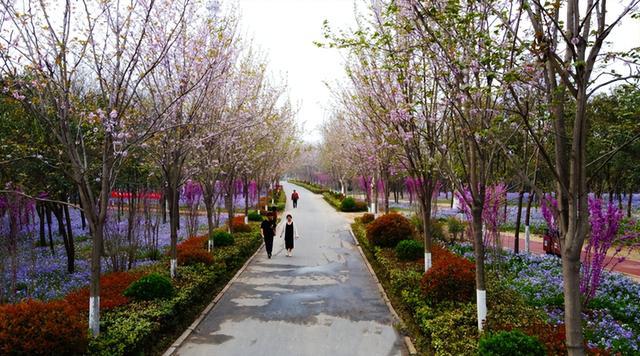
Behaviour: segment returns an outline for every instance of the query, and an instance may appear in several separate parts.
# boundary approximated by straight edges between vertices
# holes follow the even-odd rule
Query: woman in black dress
[[[270,259],[272,255],[273,243],[275,232],[276,224],[275,220],[275,216],[273,216],[269,219],[264,220],[261,224],[261,233],[263,238],[265,242],[265,246],[268,257]]]
[[[281,235],[281,239],[284,234],[285,242],[285,247],[287,251],[286,257],[292,257],[292,251],[294,247],[294,239],[299,237],[295,226],[292,219],[292,217],[289,213],[286,217],[286,222],[282,230]]]

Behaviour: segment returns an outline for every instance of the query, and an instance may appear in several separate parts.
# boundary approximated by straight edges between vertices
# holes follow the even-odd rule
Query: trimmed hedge
[[[88,353],[92,355],[107,355],[154,354],[162,353],[174,340],[173,333],[184,329],[192,322],[211,299],[227,282],[235,272],[256,250],[262,243],[258,233],[258,224],[251,224],[253,232],[234,234],[235,245],[215,248],[213,254],[216,263],[210,266],[201,264],[178,267],[178,276],[172,283],[176,292],[171,298],[148,301],[135,301],[123,307],[104,313],[101,322],[102,332],[99,338],[90,340]],[[167,265],[157,264],[149,267],[150,272],[164,273]]]
[[[214,247],[220,247],[229,246],[234,244],[234,240],[233,235],[225,231],[219,230],[214,232],[212,237],[214,245]]]
[[[546,356],[546,350],[540,341],[536,338],[525,334],[518,330],[502,331],[494,334],[490,334],[480,340],[478,351],[478,355],[485,356]]]
[[[174,289],[169,278],[157,273],[153,273],[143,277],[129,286],[124,292],[125,296],[138,300],[149,300],[170,298],[174,293]]]
[[[423,256],[424,249],[423,245],[418,242],[414,240],[401,240],[395,248],[396,256],[397,254],[398,259],[406,261],[413,260],[417,260]]]
[[[251,221],[258,222],[262,222],[263,220],[263,216],[257,211],[250,211],[248,215],[248,220]]]
[[[329,191],[329,190],[319,185],[307,181],[293,180],[289,180],[288,182],[302,187],[310,191],[315,194],[322,194]]]

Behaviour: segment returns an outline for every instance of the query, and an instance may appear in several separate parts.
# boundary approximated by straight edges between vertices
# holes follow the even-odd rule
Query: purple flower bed
[[[604,272],[600,286],[594,298],[590,302],[584,314],[585,326],[585,336],[591,346],[602,348],[623,354],[638,354],[640,350],[640,285],[624,275],[614,272]],[[561,323],[563,319],[563,280],[560,260],[556,257],[544,255],[530,255],[522,254],[516,255],[504,253],[500,257],[500,261],[507,266],[500,271],[505,271],[500,280],[510,288],[520,293],[528,303],[546,310],[550,322]],[[473,259],[473,247],[468,243],[453,245],[450,250],[459,255]],[[488,264],[492,264],[494,254],[488,254]]]
[[[73,290],[88,285],[90,278],[90,266],[89,261],[91,246],[91,241],[88,236],[88,230],[83,230],[79,210],[70,210],[72,231],[76,240],[75,247],[76,252],[75,273],[71,274],[67,273],[67,261],[62,239],[58,234],[58,228],[55,218],[52,222],[52,232],[55,255],[52,255],[50,246],[37,247],[37,229],[32,234],[23,234],[18,244],[16,257],[17,263],[17,280],[15,297],[12,296],[12,269],[9,255],[0,239],[0,263],[4,264],[3,272],[0,276],[0,296],[10,296],[10,301],[15,302],[25,298],[32,298],[46,300],[61,298]],[[158,234],[158,247],[164,252],[170,243],[170,228],[168,223],[159,225]],[[206,216],[198,216],[198,233],[206,233],[207,229]],[[179,234],[179,240],[186,238],[186,216],[182,216]],[[139,266],[156,262],[140,255],[134,266]],[[107,274],[110,270],[110,263],[105,257],[102,262],[102,271]],[[219,222],[223,224],[227,218],[223,213]],[[35,226],[38,226],[37,217]]]

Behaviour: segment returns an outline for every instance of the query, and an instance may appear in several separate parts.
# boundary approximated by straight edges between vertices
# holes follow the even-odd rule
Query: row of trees
[[[370,180],[375,188],[377,179],[388,183],[398,174],[409,176],[415,181],[424,225],[425,271],[431,267],[430,208],[439,182],[447,182],[468,208],[475,250],[478,328],[486,317],[485,246],[483,239],[484,210],[489,203],[493,185],[505,181],[519,193],[521,205],[525,192],[542,196],[544,192],[553,191],[559,202],[555,211],[559,227],[562,252],[567,346],[571,355],[583,354],[580,283],[580,255],[589,232],[588,196],[590,192],[618,194],[635,191],[640,186],[634,160],[638,152],[638,86],[639,70],[637,49],[626,52],[606,52],[607,41],[617,25],[626,18],[637,15],[639,1],[633,0],[616,9],[604,1],[509,1],[495,0],[428,2],[410,0],[374,1],[368,16],[361,16],[356,31],[335,33],[327,26],[328,46],[346,49],[348,85],[337,92],[334,120],[327,123],[324,130],[325,143],[321,149],[326,171],[341,182],[354,174]],[[624,63],[630,72],[623,74],[615,71],[616,64]],[[627,81],[607,95],[604,90],[621,81]]]
[[[286,96],[285,87],[268,75],[265,60],[237,35],[237,15],[223,12],[218,1],[185,0],[48,2],[3,0],[0,4],[0,85],[2,92],[3,118],[1,176],[3,182],[12,181],[23,186],[23,193],[61,207],[77,202],[88,224],[92,240],[90,302],[90,327],[95,337],[99,334],[100,274],[111,191],[117,187],[129,190],[162,189],[168,207],[171,236],[171,275],[176,276],[176,247],[178,235],[180,188],[189,179],[199,182],[202,187],[210,230],[214,228],[213,210],[218,200],[225,196],[228,210],[232,216],[236,180],[256,180],[261,188],[274,181],[286,167],[282,157],[294,149],[293,109]],[[47,197],[37,196],[38,192],[49,192]],[[16,193],[12,188],[4,193]]]

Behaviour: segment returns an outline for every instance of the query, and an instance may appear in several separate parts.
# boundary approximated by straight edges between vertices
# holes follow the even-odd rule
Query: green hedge
[[[99,337],[90,341],[88,355],[121,355],[162,353],[188,325],[192,322],[210,301],[215,294],[231,279],[233,275],[256,250],[260,246],[262,241],[258,232],[259,226],[253,223],[252,232],[234,234],[235,245],[217,248],[213,251],[215,263],[211,266],[199,265],[178,267],[178,277],[172,282],[176,291],[171,298],[148,301],[134,301],[122,307],[103,313],[101,321],[101,333]],[[168,278],[168,266],[166,261],[145,268]]]
[[[329,190],[319,185],[310,182],[297,180],[289,180],[289,183],[291,183],[302,187],[310,191],[315,194],[322,194],[329,191]]]
[[[326,201],[333,207],[338,211],[347,212],[367,212],[368,208],[365,202],[355,199],[351,197],[345,197],[339,193],[329,192],[325,192],[322,194],[325,201]],[[345,205],[345,201],[349,201],[349,203]]]

